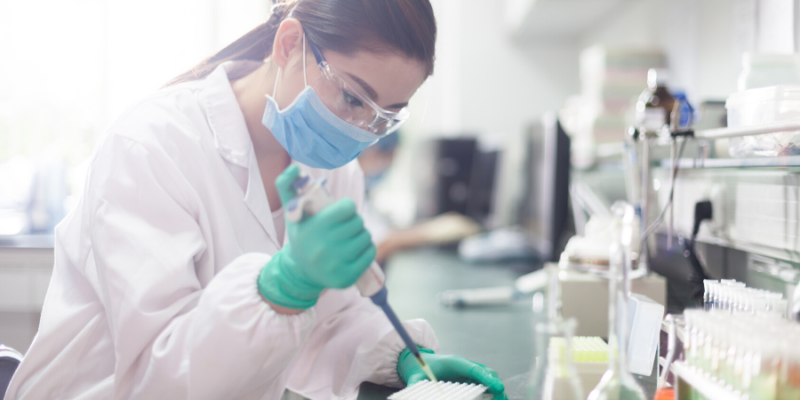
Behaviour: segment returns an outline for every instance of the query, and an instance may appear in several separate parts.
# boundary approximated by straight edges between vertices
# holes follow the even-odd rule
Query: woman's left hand
[[[421,355],[431,369],[436,378],[443,381],[476,383],[485,385],[494,396],[494,400],[507,400],[502,382],[495,371],[481,364],[471,361],[459,356],[434,354],[432,350],[420,348]],[[398,362],[398,374],[408,387],[419,381],[429,379],[418,362],[408,349],[404,349],[400,354]]]

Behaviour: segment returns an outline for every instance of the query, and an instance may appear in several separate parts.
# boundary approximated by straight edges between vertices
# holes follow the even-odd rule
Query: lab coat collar
[[[282,247],[279,241],[272,216],[272,212],[269,205],[255,155],[252,149],[249,157],[248,176],[248,182],[244,200],[248,207],[257,219],[267,233],[270,238],[278,250]]]
[[[245,168],[250,168],[250,158],[252,154],[252,144],[243,115],[232,89],[228,76],[228,72],[236,67],[236,62],[229,61],[222,64],[206,77],[204,90],[200,93],[201,103],[206,111],[207,119],[214,137],[214,144],[223,158],[235,164]]]
[[[215,146],[222,157],[232,163],[248,170],[247,188],[245,194],[244,201],[276,247],[281,248],[271,214],[270,208],[247,127],[242,113],[228,78],[228,73],[239,66],[234,62],[225,62],[216,68],[205,80],[205,86],[201,92],[201,103],[205,109],[208,123],[213,133]]]

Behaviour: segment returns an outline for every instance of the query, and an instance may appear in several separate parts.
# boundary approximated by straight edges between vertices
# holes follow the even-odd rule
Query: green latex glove
[[[494,400],[507,400],[502,382],[495,371],[481,364],[473,362],[459,356],[434,354],[432,350],[420,348],[422,356],[438,380],[454,382],[479,383],[485,385],[494,396]],[[402,381],[410,386],[419,381],[429,379],[418,362],[408,349],[404,349],[400,354],[398,361],[398,373]]]
[[[375,258],[376,249],[352,200],[345,198],[330,205],[315,215],[306,217],[298,222],[286,221],[286,227],[289,240],[281,250],[277,252],[262,270],[257,281],[259,290],[266,299],[279,306],[297,309],[307,309],[315,304],[322,290],[326,288],[345,288],[354,284]],[[290,165],[276,180],[276,186],[284,206],[296,195],[291,186],[301,173],[297,165]]]

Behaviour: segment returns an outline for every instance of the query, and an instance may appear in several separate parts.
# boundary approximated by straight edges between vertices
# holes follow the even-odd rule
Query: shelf
[[[632,0],[504,0],[505,23],[514,38],[519,39],[565,37],[571,38],[579,35],[603,21],[619,7]]]
[[[674,361],[671,367],[673,373],[702,394],[707,400],[745,400],[745,397],[728,389],[704,376],[691,367],[680,361]]]
[[[796,131],[800,130],[800,120],[794,120],[792,121],[785,121],[744,127],[726,128],[720,128],[695,131],[694,136],[697,139],[707,139],[711,140],[716,139],[729,138],[781,132],[790,131]]]
[[[773,168],[800,167],[800,155],[796,156],[759,157],[743,158],[683,158],[678,160],[678,168],[683,169],[716,168]],[[667,159],[661,161],[660,167],[665,168],[672,168],[672,163]]]
[[[800,167],[800,155],[785,155],[783,156],[773,156],[738,158],[683,158],[678,161],[678,166],[682,169],[707,168],[749,168],[758,167],[775,168]],[[707,129],[694,131],[693,139],[710,140],[760,135],[764,134],[800,131],[800,120],[792,120],[744,127]],[[672,163],[668,160],[662,160],[659,166],[663,168],[672,168]],[[657,145],[666,146],[666,143],[657,143]]]

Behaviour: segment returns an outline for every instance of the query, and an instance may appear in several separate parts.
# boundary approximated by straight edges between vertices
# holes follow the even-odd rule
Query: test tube
[[[713,302],[713,298],[711,292],[712,288],[718,281],[715,279],[703,279],[703,308],[707,311],[711,309]]]

